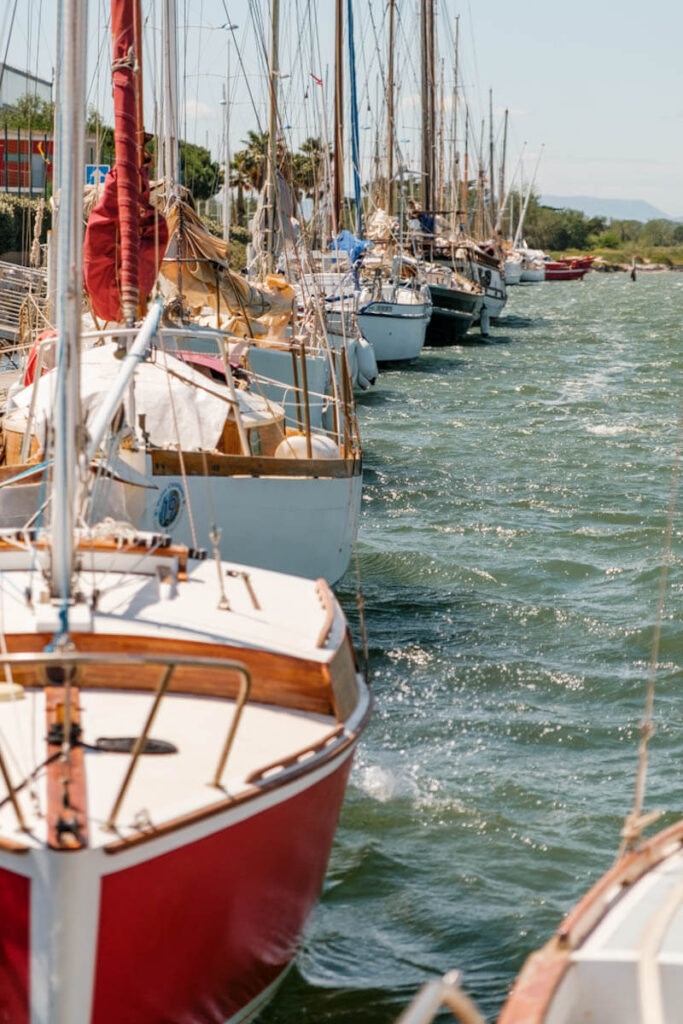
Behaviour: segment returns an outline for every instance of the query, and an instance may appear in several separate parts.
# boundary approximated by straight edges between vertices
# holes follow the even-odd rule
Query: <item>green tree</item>
[[[223,183],[224,175],[218,163],[212,160],[210,152],[204,147],[181,141],[180,146],[181,174],[183,183],[188,187],[196,200],[203,200],[211,198],[216,193]]]
[[[2,122],[9,128],[39,132],[52,132],[54,119],[54,103],[43,99],[34,94],[28,93],[18,99],[12,107],[5,108],[2,113]]]
[[[113,165],[115,158],[114,132],[112,127],[103,122],[101,114],[93,105],[88,108],[86,123],[86,133],[96,136],[98,143],[101,162]]]

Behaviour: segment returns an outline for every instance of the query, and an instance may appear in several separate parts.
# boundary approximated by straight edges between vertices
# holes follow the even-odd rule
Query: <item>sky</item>
[[[511,178],[524,148],[522,166],[525,182],[530,180],[542,149],[535,186],[540,193],[646,200],[670,216],[683,216],[683,98],[680,49],[683,38],[683,4],[678,0],[571,0],[525,0],[517,5],[505,0],[437,0],[439,67],[443,69],[445,153],[450,147],[455,19],[459,15],[459,87],[457,149],[462,155],[465,105],[473,127],[469,153],[480,147],[482,118],[487,149],[489,90],[493,93],[494,135],[501,153],[503,109],[510,109],[506,172]],[[269,30],[267,0],[178,0],[183,108],[181,128],[190,140],[210,147],[215,159],[222,159],[226,109],[221,100],[230,61],[230,150],[241,148],[248,129],[267,126],[264,50]],[[281,0],[281,126],[294,147],[308,135],[331,135],[334,0]],[[354,2],[361,149],[365,174],[370,173],[376,148],[384,152],[383,85],[386,43],[386,0]],[[11,39],[7,35],[14,0],[3,0],[0,16],[0,54],[11,64],[49,78],[54,64],[56,0],[18,0]],[[419,35],[416,0],[396,0],[399,11],[396,61],[398,138],[404,164],[415,171],[419,166]],[[109,0],[89,0],[89,100],[107,116],[111,111],[106,34]],[[154,94],[158,95],[158,13],[156,0],[142,0],[146,32],[145,72],[148,127],[154,118]]]

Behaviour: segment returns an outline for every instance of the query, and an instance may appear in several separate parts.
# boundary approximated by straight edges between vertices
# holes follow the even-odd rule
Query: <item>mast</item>
[[[87,0],[59,0],[58,15],[58,90],[56,110],[56,143],[59,153],[56,183],[60,206],[55,297],[58,344],[53,436],[54,452],[52,495],[52,596],[62,601],[62,636],[68,632],[68,601],[70,596],[73,559],[74,496],[76,492],[76,454],[79,449],[79,346],[82,285],[82,252],[83,178],[85,135],[85,93],[87,14]]]
[[[274,262],[274,244],[277,186],[277,144],[279,53],[279,15],[280,11],[279,0],[272,0],[269,80],[270,86],[269,125],[267,161],[266,196],[266,271],[272,273]]]
[[[495,209],[494,168],[494,147],[493,124],[492,89],[489,92],[489,200],[490,220],[493,224],[494,218],[493,214]]]
[[[225,121],[224,130],[225,136],[223,157],[225,170],[224,175],[222,221],[224,241],[228,242],[230,233],[230,160],[229,133],[229,55],[228,57],[228,84],[223,86],[223,101],[225,105]]]
[[[466,107],[465,132],[464,161],[462,187],[461,224],[465,227],[468,214],[468,189],[469,185],[468,178],[469,171],[468,164],[469,117],[469,109]]]
[[[395,202],[394,166],[393,162],[394,152],[394,61],[395,17],[395,0],[389,0],[389,31],[388,54],[388,75],[386,103],[387,107],[387,188],[386,193],[387,213],[391,216],[394,210]]]
[[[342,228],[343,176],[343,80],[342,53],[343,20],[342,0],[335,0],[335,103],[333,168],[334,172],[333,187],[333,228],[337,234]]]
[[[544,147],[542,143],[532,177],[530,181],[528,190],[520,216],[517,228],[513,242],[513,248],[517,248],[522,234],[524,221],[529,203],[533,190]]]
[[[444,67],[444,58],[441,59],[440,76],[439,129],[438,164],[438,207],[439,211],[443,211],[444,197],[444,120],[445,116],[444,97],[444,80],[445,76]]]
[[[421,0],[421,51],[422,85],[422,204],[424,211],[431,211],[433,207],[435,129],[434,77],[434,0]]]
[[[174,184],[179,182],[178,108],[177,62],[177,37],[176,4],[175,0],[162,0],[163,93],[163,156],[161,164],[162,173],[167,182]]]
[[[360,171],[360,156],[358,110],[356,76],[354,26],[352,0],[347,1],[347,14],[349,57],[350,102],[351,139],[354,192],[356,207],[356,233],[359,238],[363,236],[362,219],[362,205]]]
[[[112,52],[113,57],[112,72],[114,107],[114,138],[117,175],[116,184],[120,233],[120,287],[122,316],[127,326],[134,324],[138,313],[139,284],[140,222],[139,214],[141,154],[144,147],[141,124],[138,120],[142,107],[141,89],[136,87],[136,68],[139,68],[140,54],[136,49],[136,0],[119,0],[112,3],[111,14]]]
[[[142,170],[145,152],[145,135],[144,126],[142,62],[143,44],[142,23],[141,0],[135,0],[134,9],[135,20],[134,27],[134,51],[137,58],[135,72],[136,122],[136,147],[138,171]]]
[[[458,90],[457,86],[458,76],[459,25],[459,16],[455,18],[455,38],[453,71],[454,83],[453,87],[452,134],[453,139],[452,146],[452,174],[451,191],[452,219],[452,232],[455,236],[458,224],[458,217],[457,212],[459,204],[459,160],[457,146],[457,112]]]
[[[504,125],[502,149],[501,161],[499,173],[499,186],[498,190],[499,196],[499,209],[496,221],[496,226],[499,231],[502,226],[502,220],[505,195],[505,171],[509,110],[506,108],[504,116]]]

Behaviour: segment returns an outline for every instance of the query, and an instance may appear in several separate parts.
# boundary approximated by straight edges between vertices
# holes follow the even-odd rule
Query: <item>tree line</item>
[[[589,217],[579,211],[553,208],[541,204],[537,195],[531,195],[525,219],[523,234],[530,247],[553,251],[603,249],[617,250],[629,245],[648,247],[669,247],[683,244],[683,225],[666,219],[651,220],[645,223],[635,220],[616,220],[603,217]],[[521,196],[512,196],[512,209],[521,210]]]

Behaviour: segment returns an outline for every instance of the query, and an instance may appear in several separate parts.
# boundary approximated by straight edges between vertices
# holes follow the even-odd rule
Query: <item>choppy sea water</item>
[[[615,857],[622,820],[632,804],[638,737],[654,626],[683,380],[683,275],[592,275],[581,281],[513,287],[504,316],[488,344],[427,351],[412,368],[383,373],[374,391],[359,400],[365,454],[365,493],[359,553],[376,707],[354,766],[324,891],[296,965],[262,1020],[268,1024],[327,1021],[390,1024],[423,981],[456,966],[484,1013],[493,1020],[524,958],[549,937],[563,915]],[[679,503],[661,644],[647,806],[665,810],[662,824],[676,820],[683,808],[682,494]],[[348,573],[339,591],[357,632],[355,574]]]

